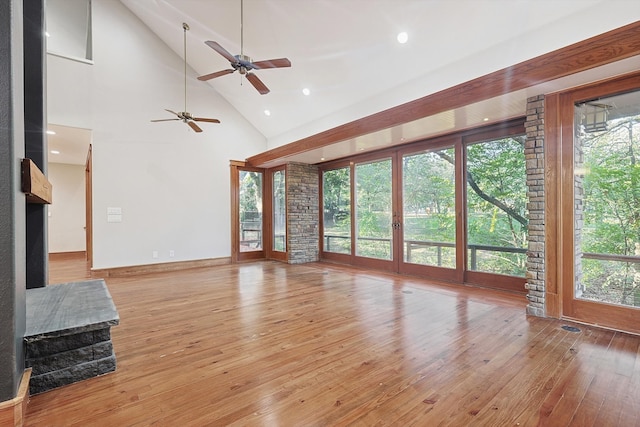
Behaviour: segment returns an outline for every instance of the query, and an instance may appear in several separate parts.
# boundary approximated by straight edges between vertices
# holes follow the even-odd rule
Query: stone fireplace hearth
[[[27,312],[25,340],[25,363],[27,368],[33,368],[29,388],[30,394],[36,394],[55,388],[115,371],[116,367],[116,360],[110,336],[110,327],[119,324],[119,316],[103,279],[54,285],[27,290],[26,299]]]

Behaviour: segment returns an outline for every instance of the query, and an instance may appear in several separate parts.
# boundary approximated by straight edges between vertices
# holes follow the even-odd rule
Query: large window
[[[547,100],[545,111],[549,110],[550,132],[560,135],[558,146],[545,147],[545,154],[549,153],[548,164],[558,167],[549,171],[551,178],[544,182],[558,195],[547,204],[551,224],[558,222],[557,236],[552,239],[554,256],[562,262],[556,266],[556,259],[548,260],[549,278],[559,277],[558,286],[550,279],[551,291],[545,294],[549,314],[640,334],[640,170],[638,154],[640,150],[640,73],[635,73],[591,85],[582,86],[554,96]],[[544,231],[553,232],[553,227]]]
[[[378,161],[358,164],[355,167],[356,209],[356,254],[363,257],[376,258],[388,260],[392,259],[392,163],[390,158]]]
[[[527,227],[528,223],[526,211],[527,196],[524,148],[525,136],[523,135],[474,143],[467,146],[466,153],[467,265],[468,270],[524,277],[526,266]]]
[[[574,192],[576,256],[576,297],[601,302],[640,307],[640,90],[619,95],[578,103],[575,107],[575,188]]]
[[[456,222],[455,199],[455,160],[454,147],[408,155],[403,158],[403,183],[402,190],[404,229],[404,262],[450,268],[456,268]]]
[[[325,171],[322,176],[323,214],[323,248],[325,252],[351,254],[351,214],[350,171],[349,166]]]
[[[503,289],[525,292],[526,253],[528,244],[526,169],[524,150],[525,136],[522,118],[507,122],[367,154],[351,159],[349,165],[343,160],[323,165],[322,175],[323,185],[322,209],[323,215],[323,258],[369,268],[428,277],[459,283],[471,283]]]
[[[262,215],[263,173],[254,171],[239,170],[239,232],[240,252],[261,251],[263,247],[262,234],[263,226]]]
[[[272,199],[273,221],[272,250],[279,252],[286,252],[286,239],[287,235],[286,224],[286,174],[285,169],[274,171],[272,175]]]

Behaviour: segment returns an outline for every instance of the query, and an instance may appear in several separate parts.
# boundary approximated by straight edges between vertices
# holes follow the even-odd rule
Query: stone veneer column
[[[317,261],[319,256],[319,230],[318,226],[319,216],[319,183],[317,166],[299,163],[289,163],[286,168],[287,226],[287,236],[288,262],[292,264],[311,262]]]
[[[526,169],[526,177],[529,219],[528,228],[528,241],[526,283],[525,287],[528,291],[527,298],[529,302],[527,309],[527,314],[544,317],[545,313],[545,207],[544,178],[544,95],[527,98],[527,114],[525,123],[526,135],[525,149]]]

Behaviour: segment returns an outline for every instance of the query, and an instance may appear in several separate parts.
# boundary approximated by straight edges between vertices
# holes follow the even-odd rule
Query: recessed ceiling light
[[[310,89],[308,88],[303,88],[302,91],[302,93],[306,96],[310,95]]]
[[[53,154],[60,154],[60,151],[56,150],[51,150],[50,153]]]
[[[486,122],[487,121],[489,121],[489,119],[490,118],[486,117],[482,120]]]
[[[270,110],[266,109],[265,111],[264,109],[264,113],[266,116],[270,116],[271,114]]]
[[[47,32],[45,32],[45,36],[48,37],[50,37],[50,34]]]
[[[48,130],[45,132],[49,135],[55,135],[56,133],[56,132],[51,130]]]
[[[322,156],[320,160],[323,161],[326,159],[323,157]]]
[[[397,41],[402,44],[406,43],[408,40],[408,34],[405,32],[400,32],[397,36]]]

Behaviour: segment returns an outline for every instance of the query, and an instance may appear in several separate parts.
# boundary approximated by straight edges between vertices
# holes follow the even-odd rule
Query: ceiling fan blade
[[[197,79],[201,81],[205,81],[225,75],[233,73],[236,70],[232,69],[228,69],[220,71],[201,76],[200,75]]]
[[[202,130],[196,123],[192,121],[188,121],[187,124],[196,132],[202,132]]]
[[[206,46],[207,45],[224,57],[231,63],[235,63],[237,60],[234,56],[221,46],[221,45],[214,41],[205,41]]]
[[[270,91],[266,86],[255,74],[251,73],[247,73],[246,76],[247,80],[254,86],[259,93],[263,95],[269,93]]]
[[[256,69],[275,68],[279,68],[290,67],[291,63],[289,59],[285,58],[280,58],[278,59],[273,59],[254,62],[252,64]]]
[[[174,118],[176,119],[161,119],[151,120],[151,122],[155,122],[172,121],[177,121],[181,119],[177,118]]]
[[[167,109],[164,110],[168,112],[169,112],[175,115],[179,118],[180,118],[180,116],[177,112]]]
[[[220,123],[220,120],[217,119],[205,118],[194,117],[192,120],[200,122],[216,123]]]

